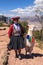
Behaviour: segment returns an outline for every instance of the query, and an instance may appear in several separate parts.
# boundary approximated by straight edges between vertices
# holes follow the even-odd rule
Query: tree
[[[27,21],[23,21],[21,22],[20,20],[19,22],[24,28],[27,33],[27,25],[28,25]]]
[[[42,26],[41,35],[41,39],[43,42],[43,17],[42,13],[43,13],[38,7],[35,11],[36,13],[36,15],[35,15]]]

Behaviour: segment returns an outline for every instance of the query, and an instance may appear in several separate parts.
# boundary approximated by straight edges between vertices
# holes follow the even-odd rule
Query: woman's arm
[[[13,29],[13,25],[11,25],[9,29],[8,33],[9,39],[12,35]]]

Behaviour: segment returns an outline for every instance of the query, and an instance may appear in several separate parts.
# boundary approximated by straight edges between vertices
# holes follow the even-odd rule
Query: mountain
[[[41,23],[40,23],[38,18],[35,16],[30,16],[26,17],[21,17],[20,20],[23,21],[27,21],[29,25],[35,25],[36,29],[41,29],[42,27]],[[11,19],[10,17],[5,17],[7,16],[0,15],[0,21],[4,21],[5,23],[9,23]],[[43,20],[43,15],[42,18]]]
[[[21,19],[22,21],[27,20],[34,22],[34,21],[38,21],[38,18],[35,16],[30,16],[26,17],[21,17]]]
[[[27,21],[29,25],[34,25],[36,30],[38,29],[39,31],[42,27],[42,26],[37,17],[35,16],[31,16],[27,17],[21,18],[21,21]]]

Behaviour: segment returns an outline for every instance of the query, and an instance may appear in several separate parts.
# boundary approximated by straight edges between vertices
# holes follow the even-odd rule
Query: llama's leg
[[[27,49],[26,51],[26,56],[27,54]]]
[[[27,47],[25,47],[25,52],[27,56]]]
[[[31,50],[29,53],[30,57],[31,55]]]
[[[29,54],[31,57],[31,46],[29,49]]]

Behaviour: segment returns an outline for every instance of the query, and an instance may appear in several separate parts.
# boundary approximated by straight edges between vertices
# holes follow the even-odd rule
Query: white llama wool
[[[33,51],[34,44],[31,42],[26,38],[25,37],[26,45],[25,49],[26,51],[26,55],[28,51],[29,52],[31,56],[32,49]],[[32,32],[34,28],[34,26],[30,25],[29,26],[27,34],[28,35],[30,36],[31,39],[33,35]]]
[[[27,34],[31,36],[32,36],[32,32],[34,29],[34,25],[28,25],[29,27]]]

